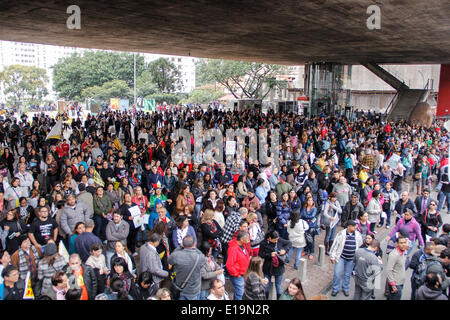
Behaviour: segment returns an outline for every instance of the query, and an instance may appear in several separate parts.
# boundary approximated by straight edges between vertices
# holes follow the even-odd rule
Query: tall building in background
[[[74,53],[83,54],[86,50],[96,50],[72,47],[56,46],[30,43],[26,43],[6,41],[0,41],[0,72],[6,67],[15,64],[38,67],[46,70],[49,79],[49,83],[47,88],[49,93],[45,100],[57,101],[57,94],[53,90],[53,70],[51,67],[57,63],[59,59],[65,58],[70,56]],[[177,66],[181,74],[183,87],[180,91],[190,93],[195,87],[195,58],[191,57],[184,57],[165,55],[160,55],[145,53],[138,53],[144,57],[145,62],[149,62],[162,57],[167,58]],[[6,101],[2,87],[0,87],[0,103]]]
[[[81,48],[57,46],[46,45],[30,43],[26,43],[6,41],[0,41],[0,71],[2,71],[5,67],[16,64],[36,67],[46,69],[49,80],[48,88],[49,94],[45,99],[52,100],[56,100],[56,94],[53,90],[53,70],[50,68],[57,63],[59,59],[68,57],[75,53],[82,54],[86,49]],[[4,101],[6,100],[3,94],[3,90],[0,90],[0,101]]]

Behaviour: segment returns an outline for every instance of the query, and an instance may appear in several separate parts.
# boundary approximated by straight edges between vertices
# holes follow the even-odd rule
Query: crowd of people
[[[317,236],[323,233],[325,251],[334,267],[332,297],[342,292],[349,296],[351,276],[355,279],[354,299],[370,299],[374,297],[374,280],[383,269],[387,273],[386,296],[389,300],[401,299],[407,268],[413,269],[411,299],[448,299],[449,249],[450,224],[443,224],[442,216],[450,213],[450,186],[448,156],[449,133],[437,121],[430,129],[401,122],[382,122],[380,117],[361,118],[356,121],[321,114],[310,119],[291,113],[282,114],[269,110],[266,115],[255,109],[240,111],[175,107],[151,113],[106,111],[83,119],[75,118],[63,130],[60,139],[46,139],[57,120],[42,114],[31,119],[4,117],[0,122],[0,238],[1,300],[22,300],[28,277],[36,299],[59,300],[177,299],[184,300],[266,300],[273,278],[278,300],[322,299],[323,296],[305,294],[300,278],[291,279],[287,288],[283,289],[286,265],[298,270],[300,258],[316,260],[318,247]],[[193,130],[195,121],[200,121],[203,129],[215,129],[225,135],[227,129],[272,129],[279,133],[279,163],[275,163],[272,148],[261,150],[267,155],[268,163],[248,156],[253,139],[244,138],[244,157],[222,162],[214,161],[217,150],[205,146],[191,156],[178,157],[174,150],[178,142],[172,134],[176,129],[187,129],[195,146]],[[387,252],[382,252],[376,234],[384,228],[389,229]],[[414,200],[403,187],[407,181],[418,195]],[[59,253],[60,242],[68,250],[69,258]],[[268,130],[266,147],[276,141]],[[431,199],[431,188],[438,188],[438,199]],[[382,265],[382,254],[388,254],[388,264]]]

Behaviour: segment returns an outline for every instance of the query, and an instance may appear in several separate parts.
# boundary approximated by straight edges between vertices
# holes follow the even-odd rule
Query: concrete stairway
[[[410,114],[418,102],[422,102],[426,100],[428,93],[428,89],[407,89],[398,91],[397,99],[394,102],[392,107],[387,115],[387,119],[395,121],[400,120],[408,120]]]

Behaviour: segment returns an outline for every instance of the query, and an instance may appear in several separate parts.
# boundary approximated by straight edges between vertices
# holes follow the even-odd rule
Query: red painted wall
[[[437,108],[436,115],[438,117],[448,115],[450,115],[450,64],[442,64],[440,72],[440,80],[438,98]]]

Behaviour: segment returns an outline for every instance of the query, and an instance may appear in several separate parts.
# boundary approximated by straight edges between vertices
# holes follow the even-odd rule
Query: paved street
[[[333,267],[328,256],[325,259],[325,266],[321,269],[317,264],[317,254],[312,263],[308,259],[307,278],[306,282],[302,282],[307,299],[316,294],[325,294],[332,300],[353,300],[354,284],[353,277],[351,278],[351,285],[350,296],[346,297],[341,291],[336,297],[331,297],[331,284],[333,277]],[[386,248],[387,242],[384,240],[391,229],[388,229],[384,228],[376,228],[377,233],[376,238],[381,240],[381,247],[383,251],[383,262],[385,266],[387,262]],[[380,287],[375,289],[375,296],[377,300],[385,300],[384,291],[384,287],[386,279],[386,272],[383,270],[380,281]],[[407,280],[404,286],[402,300],[410,300],[411,288],[409,280],[412,272],[409,268],[407,271]],[[293,261],[287,267],[285,275],[285,279],[291,279],[292,277],[299,276],[297,271],[293,269]],[[442,215],[443,223],[450,223],[450,214],[446,214],[445,206]],[[322,234],[316,237],[316,245],[319,245],[323,243],[324,231]],[[410,191],[410,198],[414,201],[417,193]],[[437,192],[433,191],[431,193],[432,198],[437,199]],[[289,281],[285,281],[283,288],[287,287]],[[404,190],[408,187],[407,183],[404,183]],[[411,254],[417,250],[417,244],[415,249]],[[434,189],[436,183],[432,184]],[[391,223],[391,228],[394,226]],[[343,229],[341,227],[338,231]]]

